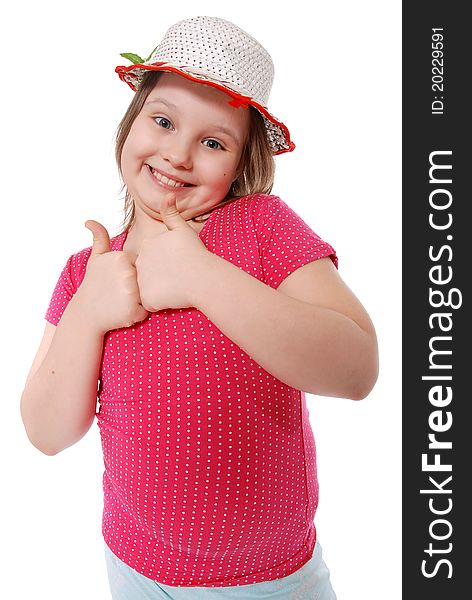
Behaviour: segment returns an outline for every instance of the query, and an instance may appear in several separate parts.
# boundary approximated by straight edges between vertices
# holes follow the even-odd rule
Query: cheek
[[[221,191],[225,193],[229,188],[231,184],[233,179],[232,174],[229,169],[224,169],[223,171],[219,170],[215,175],[213,182],[214,187]]]
[[[128,137],[123,146],[121,158],[121,170],[124,182],[129,187],[133,187],[133,181],[139,174],[142,167],[142,161],[139,152],[139,146],[137,146],[133,137]]]
[[[214,185],[222,188],[226,187],[228,189],[235,177],[236,167],[233,160],[228,160],[226,161],[222,161],[218,164],[215,164],[211,170],[210,179]]]
[[[146,124],[137,119],[133,124],[127,137],[123,147],[123,155],[127,155],[131,159],[134,157],[139,157],[144,153],[148,151],[150,146],[152,146],[152,139],[151,132],[146,128]]]
[[[134,135],[133,136],[131,131],[123,146],[121,158],[121,165],[123,173],[139,170],[139,163],[146,155],[147,149],[138,136]]]
[[[127,140],[123,146],[121,157],[121,171],[125,177],[129,172],[131,165],[131,150],[130,145]]]

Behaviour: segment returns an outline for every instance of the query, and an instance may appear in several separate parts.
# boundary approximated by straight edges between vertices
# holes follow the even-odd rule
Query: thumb
[[[160,213],[162,220],[166,226],[168,230],[172,230],[184,227],[190,227],[180,214],[176,207],[176,195],[172,193],[165,197],[163,201],[160,209]]]
[[[85,226],[93,233],[93,242],[91,255],[99,255],[111,251],[110,238],[108,232],[104,226],[98,222],[93,220],[89,220],[85,222]]]

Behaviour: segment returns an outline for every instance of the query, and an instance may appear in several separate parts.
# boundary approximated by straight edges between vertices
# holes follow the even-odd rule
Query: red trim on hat
[[[168,65],[164,62],[157,62],[149,65],[141,64],[134,64],[127,66],[116,66],[115,71],[119,76],[122,81],[126,82],[133,91],[136,91],[136,87],[132,82],[127,80],[125,76],[132,77],[137,80],[137,75],[131,71],[138,68],[143,70],[156,71],[166,71],[173,72],[195,82],[205,84],[220,90],[231,96],[232,100],[228,102],[231,106],[248,108],[249,104],[253,106],[269,120],[280,127],[284,132],[286,141],[290,147],[283,148],[273,154],[276,155],[291,151],[295,148],[295,144],[291,141],[289,132],[286,126],[271,115],[265,107],[256,102],[250,97],[239,94],[215,82],[202,79],[191,75],[175,67]]]

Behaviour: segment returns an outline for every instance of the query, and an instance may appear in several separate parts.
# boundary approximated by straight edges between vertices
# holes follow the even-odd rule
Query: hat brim
[[[287,127],[279,120],[270,113],[267,108],[248,96],[243,95],[232,89],[222,83],[215,82],[214,79],[207,78],[202,74],[191,74],[170,64],[160,62],[151,64],[134,64],[127,66],[116,66],[115,71],[119,76],[122,81],[126,82],[133,91],[136,91],[142,80],[145,71],[162,71],[173,72],[195,82],[211,86],[224,92],[233,98],[228,104],[237,107],[241,106],[246,108],[250,105],[257,109],[263,118],[267,133],[268,141],[274,155],[290,152],[295,149],[295,145],[290,138],[290,133]]]

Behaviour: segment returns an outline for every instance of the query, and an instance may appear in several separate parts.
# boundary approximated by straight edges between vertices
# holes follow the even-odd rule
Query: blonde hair
[[[223,200],[204,215],[196,216],[192,220],[198,222],[204,222],[212,211],[245,196],[258,193],[269,194],[273,187],[275,171],[275,162],[269,144],[263,119],[259,112],[249,105],[250,115],[249,135],[243,150],[237,172],[238,176],[230,187],[226,196]],[[124,206],[124,216],[119,235],[129,229],[135,220],[135,213],[134,202],[124,182],[121,167],[121,160],[123,147],[134,121],[140,112],[148,95],[155,86],[162,72],[156,71],[149,71],[144,75],[143,79],[117,129],[116,135],[115,156],[122,184],[121,192],[125,191]]]

